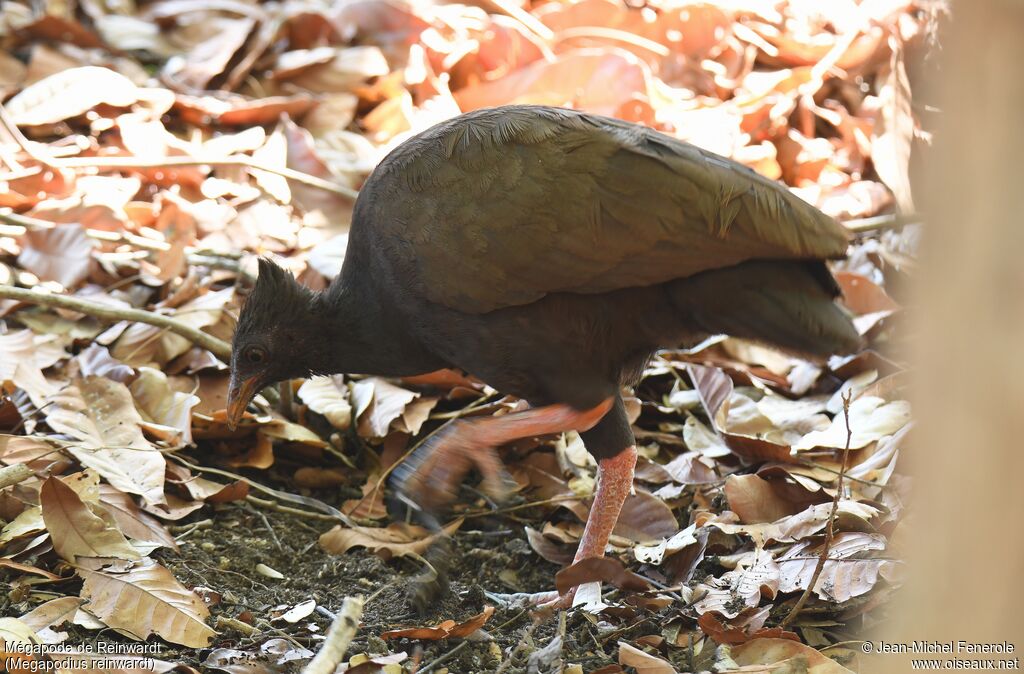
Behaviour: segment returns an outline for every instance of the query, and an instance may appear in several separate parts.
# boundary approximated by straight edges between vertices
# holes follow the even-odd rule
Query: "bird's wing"
[[[368,181],[356,209],[357,223],[379,262],[415,296],[475,314],[531,302],[553,292],[593,293],[654,284],[753,259],[823,259],[843,256],[848,238],[841,226],[776,183],[735,162],[640,126],[569,110],[532,106],[514,106],[480,111],[440,124],[394,150]]]

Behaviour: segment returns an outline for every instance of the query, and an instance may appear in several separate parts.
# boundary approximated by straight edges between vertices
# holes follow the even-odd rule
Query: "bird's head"
[[[256,284],[241,310],[232,345],[231,370],[227,410],[228,425],[233,429],[258,391],[272,383],[308,375],[316,369],[316,360],[323,347],[324,338],[318,322],[323,320],[320,295],[297,282],[291,274],[269,260],[261,258]]]

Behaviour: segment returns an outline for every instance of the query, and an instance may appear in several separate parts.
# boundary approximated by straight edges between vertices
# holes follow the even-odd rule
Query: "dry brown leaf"
[[[385,640],[399,638],[423,640],[437,640],[451,638],[466,638],[478,630],[488,621],[495,611],[494,606],[484,606],[483,612],[459,623],[453,620],[446,620],[436,626],[391,630],[381,633],[380,638]]]
[[[639,576],[625,569],[621,561],[612,557],[592,557],[583,559],[556,573],[555,580],[556,587],[560,594],[564,594],[572,588],[586,583],[597,582],[605,582],[624,590],[641,592],[651,589],[650,583]]]
[[[808,508],[802,512],[771,523],[755,524],[738,524],[734,513],[728,513],[706,522],[707,526],[712,526],[728,534],[747,534],[760,546],[769,541],[786,542],[795,542],[822,531],[828,522],[832,507],[832,503],[822,503]],[[852,530],[856,531],[873,532],[874,528],[870,522],[881,512],[872,506],[844,499],[840,501],[835,520],[835,530],[840,531]]]
[[[791,460],[788,446],[764,440],[756,435],[750,436],[740,433],[727,432],[727,420],[733,394],[733,384],[731,378],[719,369],[691,364],[687,364],[686,369],[697,391],[715,430],[721,435],[732,452],[748,461],[764,461],[769,460],[783,462]]]
[[[37,632],[48,627],[58,626],[67,621],[71,620],[85,600],[78,597],[61,597],[44,602],[20,617],[21,621]]]
[[[92,512],[75,492],[57,477],[49,477],[40,488],[40,504],[43,519],[50,534],[54,549],[59,555],[73,564],[78,556],[89,557],[110,557],[135,560],[142,556],[130,545],[121,532],[110,526],[100,517]]]
[[[462,519],[457,519],[438,532],[432,533],[418,526],[394,522],[383,528],[360,527],[346,528],[338,525],[322,535],[319,540],[322,547],[331,554],[342,554],[354,547],[364,547],[386,559],[403,556],[411,553],[422,554],[440,537],[452,535],[462,524]]]
[[[871,144],[872,163],[879,176],[892,191],[900,210],[906,213],[914,213],[914,207],[910,179],[910,160],[915,132],[915,121],[911,105],[912,96],[901,44],[896,35],[889,35],[891,55],[888,71],[878,74],[882,85],[879,93],[880,115],[879,123],[875,126]]]
[[[537,61],[500,79],[467,87],[453,93],[462,111],[515,103],[529,103],[567,106],[607,115],[614,115],[635,96],[647,96],[647,70],[631,53],[613,49],[575,50],[561,55],[557,61]]]
[[[850,449],[859,449],[887,435],[891,435],[910,422],[910,404],[905,401],[887,402],[881,398],[872,396],[862,396],[855,399],[849,406],[849,426],[852,433],[849,442]],[[837,414],[829,427],[822,430],[809,433],[793,446],[793,450],[804,450],[819,447],[845,448],[847,441],[847,424],[845,414]]]
[[[828,557],[813,590],[823,600],[842,603],[871,591],[881,577],[895,578],[898,562],[888,559],[861,558],[886,549],[886,540],[880,535],[857,532],[841,532],[834,537],[828,551]],[[821,546],[805,540],[778,558],[780,573],[780,591],[787,592],[803,591],[809,585],[820,557]]]
[[[569,546],[560,544],[555,542],[540,532],[528,526],[524,527],[528,542],[532,549],[545,560],[563,566],[570,564],[574,560],[575,549]]]
[[[39,350],[35,335],[29,330],[21,330],[0,335],[0,385],[9,382],[25,391],[37,408],[42,408],[46,405],[48,397],[57,389],[42,373],[42,369],[54,363],[48,363]]]
[[[335,375],[327,377],[313,377],[304,381],[297,392],[302,401],[314,411],[323,415],[333,427],[339,430],[346,430],[350,427],[352,418],[352,407],[349,401],[349,389],[342,375]]]
[[[167,641],[192,648],[204,648],[216,633],[205,622],[209,612],[202,600],[194,593],[181,585],[166,568],[149,559],[144,559],[141,563],[119,565],[97,570],[77,566],[77,572],[85,581],[80,595],[90,601],[85,608],[111,627],[124,630],[143,640],[154,633]]]
[[[896,311],[901,308],[882,288],[863,275],[847,271],[838,271],[834,275],[842,290],[842,303],[857,315],[862,315],[885,311]]]
[[[701,584],[706,591],[703,597],[692,606],[700,614],[712,611],[719,613],[729,618],[735,618],[745,608],[758,606],[762,599],[772,600],[780,589],[780,570],[771,553],[759,547],[738,564],[736,569],[725,574],[720,578],[711,578]]]
[[[647,653],[623,641],[619,641],[619,664],[634,668],[638,674],[678,674],[677,670],[667,661],[659,657]]]
[[[63,70],[25,88],[4,105],[16,124],[28,126],[51,124],[80,115],[102,104],[126,108],[139,100],[139,89],[127,78],[111,69],[93,66],[86,66]]]
[[[138,323],[133,323],[121,332],[111,350],[111,355],[131,366],[148,365],[154,363],[163,364],[191,350],[194,346],[188,339],[154,326]],[[222,321],[224,310],[233,297],[233,288],[228,288],[223,290],[207,292],[176,308],[171,314],[179,321],[195,329],[208,328]]]
[[[799,642],[800,638],[796,633],[787,631],[779,627],[758,629],[750,634],[745,629],[722,622],[715,612],[708,612],[701,615],[698,620],[698,625],[701,630],[717,643],[735,645],[759,638],[768,638],[785,639]]]
[[[358,422],[357,428],[362,437],[381,438],[387,435],[392,422],[402,415],[409,403],[421,395],[399,387],[380,377],[368,377],[352,384],[351,399]]]
[[[222,74],[230,59],[243,44],[256,24],[255,18],[247,17],[208,17],[206,29],[210,35],[209,39],[194,45],[184,53],[184,59],[173,59],[167,62],[164,69],[165,77],[178,88],[189,93],[193,91],[206,89],[211,80]]]
[[[789,489],[783,480],[767,480],[759,475],[731,475],[725,480],[724,493],[731,510],[736,513],[742,523],[755,523],[774,522],[783,518],[803,511],[807,506],[832,500],[821,489],[816,493],[810,493],[802,489]]]
[[[105,509],[113,518],[119,530],[126,536],[131,539],[142,542],[155,544],[177,550],[178,546],[174,538],[159,521],[142,511],[130,496],[106,484],[99,484],[100,501]]]
[[[95,375],[76,380],[53,397],[52,403],[45,411],[48,425],[56,431],[75,439],[65,449],[85,466],[93,469],[121,491],[141,495],[150,504],[165,503],[163,491],[165,464],[164,456],[144,438],[140,425],[142,420],[135,408],[130,391],[122,384]]]
[[[783,671],[788,670],[806,672],[810,674],[853,674],[853,672],[814,649],[801,643],[787,639],[759,638],[731,648],[731,657],[739,666],[770,665],[772,671]]]
[[[142,366],[138,371],[138,375],[129,387],[139,411],[145,421],[150,423],[147,427],[152,430],[154,425],[158,425],[172,432],[160,434],[160,439],[173,445],[192,444],[191,424],[192,410],[199,402],[199,398],[194,395],[177,391],[172,388],[166,375],[162,371]]]
[[[66,288],[73,289],[88,278],[94,264],[92,256],[96,243],[87,236],[84,228],[77,224],[64,224],[48,229],[31,230],[24,235],[24,247],[18,258],[19,264],[44,280],[55,281]]]
[[[638,542],[646,542],[673,535],[679,530],[678,522],[667,504],[647,491],[637,487],[634,493],[626,499],[614,529],[614,534]]]

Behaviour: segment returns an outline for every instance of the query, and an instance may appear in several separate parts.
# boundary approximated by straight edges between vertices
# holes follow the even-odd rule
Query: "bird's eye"
[[[250,347],[245,352],[246,359],[251,363],[257,364],[262,363],[267,360],[267,354],[266,350],[260,347]]]

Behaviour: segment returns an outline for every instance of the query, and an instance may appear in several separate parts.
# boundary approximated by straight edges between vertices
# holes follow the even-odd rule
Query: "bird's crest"
[[[258,276],[253,290],[246,300],[239,317],[237,334],[248,334],[275,329],[282,325],[301,326],[309,317],[312,304],[316,297],[316,293],[298,282],[292,274],[267,258],[260,258],[258,262]]]

